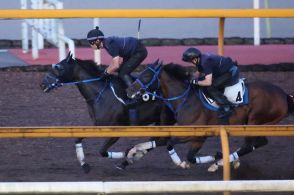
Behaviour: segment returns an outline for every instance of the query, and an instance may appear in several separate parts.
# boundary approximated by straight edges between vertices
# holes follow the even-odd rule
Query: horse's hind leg
[[[252,152],[256,149],[261,147],[267,144],[268,142],[267,138],[262,136],[257,136],[259,137],[245,137],[245,142],[241,147],[231,154],[230,153],[229,160],[231,162],[238,162],[240,157]],[[216,171],[218,168],[218,166],[223,166],[223,159],[222,159],[217,162],[209,167],[208,171],[212,172]],[[237,167],[240,165],[238,164],[234,165]]]
[[[85,157],[82,144],[82,140],[85,138],[77,138],[75,141],[75,146],[77,158],[82,168],[85,173],[89,173],[91,169],[89,164],[85,162]]]

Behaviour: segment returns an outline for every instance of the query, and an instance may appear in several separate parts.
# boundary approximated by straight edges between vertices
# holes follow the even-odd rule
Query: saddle
[[[224,96],[235,106],[246,105],[249,103],[248,90],[248,89],[245,84],[244,79],[239,79],[239,82],[234,85],[226,87],[224,90]],[[202,89],[199,88],[198,93],[199,94],[197,94],[205,107],[210,110],[214,111],[218,111],[219,107],[216,102],[205,94]]]

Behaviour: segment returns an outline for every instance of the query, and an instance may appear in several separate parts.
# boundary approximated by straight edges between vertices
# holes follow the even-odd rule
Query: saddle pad
[[[240,79],[238,83],[232,86],[226,87],[224,91],[224,94],[231,103],[236,106],[242,105],[246,105],[249,103],[248,90],[244,82],[244,79]],[[217,111],[219,107],[216,102],[212,99],[206,96],[202,90],[200,88],[198,91],[199,100],[200,99],[204,106],[208,109],[213,111]]]

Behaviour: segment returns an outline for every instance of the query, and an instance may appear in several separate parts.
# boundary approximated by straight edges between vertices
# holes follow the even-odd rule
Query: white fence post
[[[22,39],[22,51],[23,53],[27,53],[29,49],[29,40],[28,35],[29,37],[28,32],[28,24],[26,23],[26,19],[24,19],[23,21],[22,19],[21,29],[22,27],[21,31]],[[21,9],[27,9],[27,2],[28,4],[27,0],[21,0]]]
[[[59,60],[63,60],[66,56],[66,48],[65,44],[67,43],[69,48],[75,58],[75,48],[74,41],[69,38],[65,36],[62,19],[32,19],[30,20],[23,20],[22,27],[22,47],[24,53],[28,52],[29,48],[28,27],[31,26],[32,35],[31,40],[32,38],[32,58],[35,59],[39,58],[39,49],[44,49],[44,39],[45,39],[52,44],[58,47],[59,53]],[[63,9],[63,3],[58,0],[30,0],[32,10],[33,9]],[[21,0],[21,9],[27,9],[29,8],[27,0]]]
[[[32,58],[35,59],[39,58],[38,43],[38,34],[36,28],[32,28]],[[37,0],[31,0],[31,5],[32,9],[37,9]],[[37,19],[33,19],[32,21],[32,25],[34,26],[38,26],[38,21]]]
[[[253,19],[254,21],[254,45],[260,45],[260,18],[255,18]],[[259,9],[259,0],[253,0],[253,5],[254,9]]]

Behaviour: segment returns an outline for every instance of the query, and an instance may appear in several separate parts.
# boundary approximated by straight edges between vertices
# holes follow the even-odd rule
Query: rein
[[[56,77],[49,74],[48,76],[47,74],[47,78],[54,80],[54,81],[51,85],[51,89],[52,89],[66,85],[71,85],[84,84],[88,84],[92,82],[100,81],[102,78],[100,77],[91,79],[87,79],[78,81],[70,82],[59,82],[59,79]],[[106,88],[109,83],[107,80],[103,88],[98,93],[95,99],[98,102],[102,96],[102,95]],[[94,99],[88,99],[85,101],[89,102],[93,100]]]
[[[162,67],[160,67],[157,71],[148,66],[148,69],[152,71],[154,74],[151,80],[146,84],[144,84],[141,80],[137,79],[139,78],[139,76],[136,80],[140,85],[142,89],[144,89],[146,94],[151,95],[161,100],[171,109],[175,116],[179,112],[186,100],[188,95],[191,88],[190,82],[187,88],[181,95],[173,97],[167,98],[163,97],[163,95],[150,92],[148,89],[156,80],[158,84],[157,89],[159,89],[160,85],[160,80],[159,75],[161,71]],[[181,103],[175,109],[173,106],[171,102],[172,101],[181,100],[179,99],[183,99]],[[145,69],[140,75],[144,73],[147,69]]]

